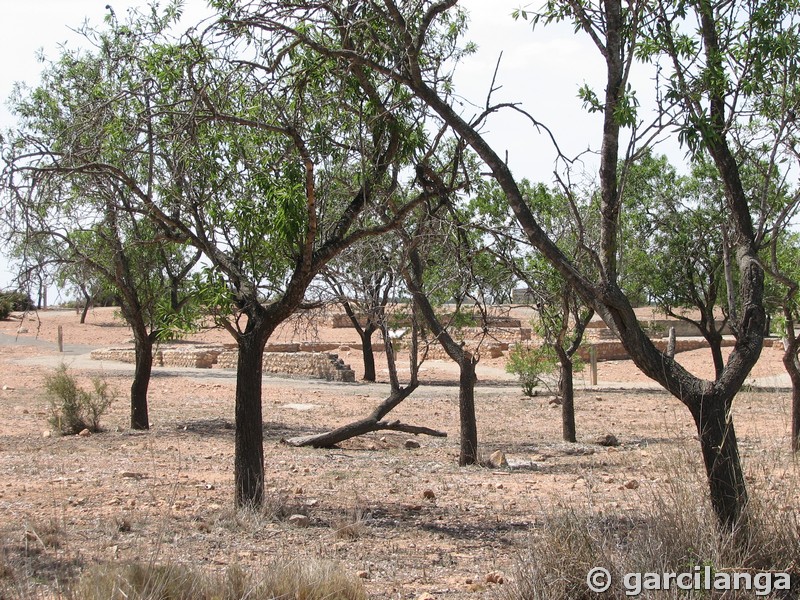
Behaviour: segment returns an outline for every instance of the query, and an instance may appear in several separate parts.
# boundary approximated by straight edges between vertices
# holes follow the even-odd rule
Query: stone
[[[616,447],[620,445],[618,439],[612,434],[608,434],[603,437],[598,439],[596,442],[598,445],[608,447]]]
[[[42,437],[45,438],[51,438],[52,436],[52,432],[49,430],[47,430],[42,432]]]
[[[88,437],[92,435],[90,430],[87,428],[82,430],[81,430],[78,435],[78,436],[83,437]]]
[[[436,496],[433,490],[429,489],[427,489],[423,491],[423,498],[427,500],[435,500]]]
[[[418,441],[411,439],[407,439],[404,444],[405,448],[410,449],[417,449],[421,447],[420,443]]]
[[[432,594],[428,592],[424,592],[415,598],[417,599],[415,600],[436,600],[436,597]]]
[[[24,327],[20,327],[17,331],[18,334],[26,334],[30,331],[28,329]]]
[[[369,572],[367,571],[361,570],[363,571],[358,571],[356,575],[360,579],[369,579]]]
[[[300,514],[293,514],[288,519],[289,523],[298,527],[308,527],[310,524],[310,520],[308,516]]]
[[[485,583],[504,584],[504,576],[503,572],[499,571],[493,571],[486,574],[485,579]]]
[[[490,466],[494,468],[504,468],[508,467],[508,462],[506,456],[503,451],[497,450],[491,454],[488,461]]]
[[[625,488],[630,490],[634,490],[640,488],[640,484],[638,480],[628,480],[624,485]]]
[[[15,389],[15,388],[8,385],[3,385],[3,388],[1,388],[5,391],[14,391]]]

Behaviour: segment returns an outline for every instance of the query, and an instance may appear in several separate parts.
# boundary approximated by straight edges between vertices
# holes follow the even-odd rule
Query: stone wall
[[[224,351],[224,347],[207,347],[188,346],[184,347],[166,347],[155,350],[153,356],[153,366],[205,368],[211,368],[217,361],[217,357]],[[112,348],[93,350],[89,356],[94,360],[111,360],[126,363],[135,363],[135,349],[130,347],[123,348]]]
[[[334,353],[299,351],[301,344],[267,345],[268,350],[278,347],[279,351],[265,351],[263,363],[265,372],[292,376],[317,378],[332,381],[355,382],[355,372]],[[160,348],[154,352],[153,365],[162,367],[223,368],[236,369],[238,352],[235,348],[228,347],[184,346],[168,346]],[[93,360],[108,360],[129,363],[135,363],[135,349],[130,347],[93,350],[90,355]]]
[[[293,376],[313,377],[330,381],[355,382],[355,372],[335,354],[323,352],[264,352],[263,365],[265,372]],[[238,352],[234,350],[228,350],[219,355],[216,366],[220,368],[236,369]]]
[[[516,318],[503,315],[487,315],[487,326],[491,328],[508,328],[517,329],[521,327],[521,321]],[[349,328],[353,327],[352,323],[349,317],[343,313],[328,315],[327,322],[328,326],[335,328]],[[392,327],[405,328],[410,327],[411,323],[409,317],[390,316],[391,324]],[[366,327],[366,317],[362,315],[357,317],[362,327]],[[447,318],[444,314],[442,320],[446,322]],[[478,316],[475,321],[479,320]]]

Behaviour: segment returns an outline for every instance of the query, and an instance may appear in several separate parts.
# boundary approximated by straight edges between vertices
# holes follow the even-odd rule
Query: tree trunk
[[[791,435],[791,448],[794,453],[800,451],[800,364],[797,357],[798,347],[798,342],[794,337],[793,326],[792,328],[792,338],[787,341],[785,345],[782,361],[792,384],[792,412]]]
[[[265,475],[264,469],[262,398],[262,363],[265,340],[254,331],[239,335],[237,339],[238,348],[237,377],[235,399],[235,503],[238,508],[249,507],[260,507],[263,501]]]
[[[474,391],[476,379],[475,368],[475,362],[470,353],[464,352],[459,364],[460,369],[459,386],[460,441],[460,447],[459,466],[478,464],[478,447]]]
[[[372,336],[376,329],[373,325],[368,325],[360,334],[362,345],[362,351],[364,366],[364,372],[363,381],[374,382],[376,381],[376,371],[374,353],[372,343]]]
[[[80,320],[80,324],[84,324],[91,304],[92,296],[85,290],[87,289],[82,289],[84,297],[84,306],[81,315]]]
[[[141,336],[136,335],[135,340],[135,369],[133,381],[131,387],[131,411],[130,428],[136,430],[149,430],[148,402],[148,391],[152,368],[153,354],[153,343],[149,335]]]
[[[573,365],[569,357],[564,352],[558,352],[560,367],[559,392],[562,402],[562,434],[564,441],[576,443],[576,430],[574,404]]]
[[[733,421],[730,417],[730,408],[733,398],[722,398],[715,394],[704,399],[692,412],[700,439],[703,458],[708,480],[712,505],[721,525],[730,532],[739,524],[746,508],[748,498],[741,464]]]
[[[722,353],[722,335],[715,330],[707,332],[705,336],[711,350],[715,371],[715,380],[718,380],[721,376],[724,369],[725,365]],[[712,324],[712,329],[715,327]]]

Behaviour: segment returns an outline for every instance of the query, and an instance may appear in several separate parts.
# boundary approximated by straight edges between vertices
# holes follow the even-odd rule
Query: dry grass
[[[722,533],[717,529],[714,514],[705,496],[705,483],[696,472],[680,467],[685,456],[684,450],[665,458],[669,470],[668,485],[658,492],[642,491],[640,508],[614,514],[596,510],[591,506],[560,505],[545,513],[532,533],[529,548],[525,551],[513,584],[505,591],[508,598],[530,600],[573,600],[593,598],[631,598],[624,576],[629,573],[691,573],[710,567],[712,573],[767,572],[792,574],[792,589],[788,595],[775,594],[768,597],[783,598],[800,598],[800,522],[798,518],[798,484],[796,478],[784,496],[766,495],[751,487],[747,524],[737,531]],[[753,599],[755,590],[722,593],[709,591],[682,591],[674,587],[668,591],[645,591],[635,597],[650,599],[695,598]],[[599,595],[588,589],[587,574],[595,567],[606,568],[611,574],[613,583],[609,591]]]
[[[0,599],[31,600],[56,597],[71,600],[262,600],[272,599],[303,600],[364,600],[366,594],[360,581],[346,574],[338,563],[310,558],[278,559],[257,570],[248,571],[236,565],[230,566],[222,573],[212,573],[176,563],[105,563],[91,566],[72,579],[59,584],[44,586],[4,560],[0,580]]]
[[[71,598],[86,600],[245,600],[277,599],[308,600],[361,600],[367,597],[359,581],[345,575],[337,564],[313,559],[301,559],[293,560],[279,559],[266,566],[262,572],[248,572],[234,564],[221,575],[210,574],[183,565],[171,564],[138,563],[123,565],[100,565],[85,572],[71,592]]]

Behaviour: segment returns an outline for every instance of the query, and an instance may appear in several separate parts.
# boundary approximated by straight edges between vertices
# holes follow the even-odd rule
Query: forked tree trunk
[[[237,335],[238,354],[235,402],[235,505],[240,508],[260,506],[263,502],[265,477],[264,472],[262,398],[262,362],[265,343],[265,338],[257,334],[257,330]]]
[[[700,403],[698,408],[692,411],[700,440],[703,458],[709,484],[711,504],[720,522],[728,531],[732,531],[738,525],[747,505],[748,497],[738,449],[736,434],[730,413],[730,409],[733,398],[723,398],[712,396]]]
[[[460,374],[459,381],[459,405],[460,427],[460,446],[459,465],[464,466],[479,463],[474,391],[476,379],[475,367],[476,363],[471,354],[464,351],[459,361]]]
[[[153,341],[149,335],[135,335],[135,369],[133,381],[131,385],[131,409],[130,428],[136,430],[149,430],[148,400],[148,389],[152,370],[153,352]]]

